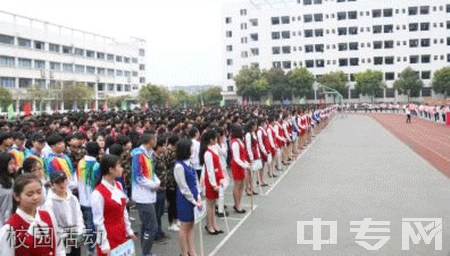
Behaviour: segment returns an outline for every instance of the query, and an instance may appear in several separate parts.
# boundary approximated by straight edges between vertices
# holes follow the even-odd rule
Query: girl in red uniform
[[[13,192],[14,203],[13,210],[14,213],[0,230],[0,241],[1,255],[33,256],[34,255],[54,255],[61,256],[66,255],[65,250],[57,250],[57,234],[56,229],[58,226],[54,218],[49,212],[36,209],[41,205],[43,198],[43,193],[40,179],[35,175],[27,173],[17,177],[14,183]]]
[[[209,234],[217,235],[224,232],[218,228],[215,217],[215,210],[216,200],[218,199],[220,186],[222,186],[224,182],[224,176],[223,171],[221,165],[220,158],[215,145],[217,144],[218,140],[217,132],[212,129],[203,134],[200,146],[200,166],[204,166],[204,177],[205,191],[207,202],[207,224],[205,227]]]
[[[97,249],[97,255],[108,255],[114,249],[124,243],[129,239],[137,240],[131,227],[126,206],[126,196],[120,183],[114,180],[117,178],[122,177],[123,169],[120,164],[119,157],[112,155],[104,155],[101,160],[100,165],[100,169],[101,181],[99,180],[96,187],[91,196],[91,203],[94,223],[97,231],[101,235],[97,238],[98,242]]]
[[[260,154],[257,140],[256,133],[257,126],[255,122],[250,120],[247,124],[247,131],[245,135],[245,144],[248,156],[248,158],[252,168],[252,170],[248,171],[247,174],[245,184],[246,189],[246,193],[249,197],[253,192],[253,195],[258,195],[258,193],[254,191],[253,180],[252,175],[252,171],[260,171],[255,169],[254,169],[256,165],[254,164],[258,161],[262,161],[260,159]]]
[[[268,174],[272,173],[271,169],[272,157],[272,152],[267,133],[265,127],[266,123],[266,119],[261,117],[258,121],[258,129],[256,133],[257,137],[258,144],[260,151],[261,157],[263,164],[263,168],[259,171],[258,175],[258,181],[261,185],[263,187],[269,185],[264,182],[263,176],[264,178],[264,170],[268,170],[267,171]]]
[[[234,199],[234,208],[235,212],[239,213],[243,213],[247,212],[241,207],[241,200],[244,187],[243,183],[245,176],[245,170],[250,171],[251,167],[248,161],[248,157],[245,149],[244,144],[241,140],[244,134],[242,126],[235,124],[231,128],[231,159],[230,166],[232,173],[234,181],[233,195]]]

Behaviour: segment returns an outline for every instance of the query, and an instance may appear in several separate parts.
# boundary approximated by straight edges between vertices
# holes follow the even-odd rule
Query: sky
[[[124,40],[132,36],[147,40],[147,53],[148,62],[147,66],[149,82],[169,86],[182,85],[220,85],[221,73],[221,19],[221,7],[226,0],[0,0],[0,10],[15,13],[33,18],[44,20],[54,23]]]

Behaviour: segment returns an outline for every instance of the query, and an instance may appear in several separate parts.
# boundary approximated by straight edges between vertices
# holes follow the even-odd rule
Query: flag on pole
[[[73,106],[73,112],[77,112],[78,110],[77,103],[75,99]]]
[[[128,102],[124,101],[122,103],[121,109],[124,111],[128,110],[127,109],[127,103]]]
[[[304,97],[303,97],[299,99],[299,104],[302,105],[306,104],[306,101]]]
[[[148,108],[148,105],[146,101],[144,104],[145,105],[143,105],[141,110],[142,112],[146,112]]]
[[[267,99],[265,102],[266,106],[270,106],[271,105],[270,100],[271,99]]]
[[[225,106],[225,102],[223,98],[220,102],[220,107],[224,107]]]
[[[55,105],[54,110],[55,113],[58,113],[58,102],[55,101],[54,104]]]
[[[15,114],[14,111],[13,104],[10,104],[7,109],[7,115],[8,119],[10,119],[14,118]]]
[[[107,112],[108,110],[108,106],[106,100],[103,105],[103,112]]]
[[[91,109],[92,107],[92,111],[96,111],[96,105],[95,100],[92,104]]]
[[[283,101],[284,106],[285,105],[288,105],[289,103],[289,101],[286,97]]]
[[[27,116],[31,115],[31,105],[28,101],[24,106],[24,110],[25,116]]]
[[[244,107],[247,107],[248,106],[248,102],[247,98],[245,98],[244,103]]]

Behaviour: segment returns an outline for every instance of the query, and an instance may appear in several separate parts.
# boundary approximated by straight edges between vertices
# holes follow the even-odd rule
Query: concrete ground
[[[450,251],[449,237],[450,184],[448,179],[370,117],[358,115],[349,115],[343,118],[337,117],[315,140],[301,158],[279,177],[275,179],[273,185],[263,190],[263,195],[254,197],[255,208],[251,213],[249,197],[243,196],[248,213],[244,215],[235,214],[232,210],[232,202],[231,189],[226,192],[226,200],[230,214],[228,221],[230,232],[216,236],[206,234],[202,223],[204,255],[448,255]],[[428,246],[422,241],[416,245],[410,241],[410,249],[402,252],[402,218],[442,218],[443,228],[442,251],[435,251],[435,239]],[[337,245],[322,245],[321,250],[314,251],[312,245],[297,244],[297,221],[312,221],[314,217],[327,221],[337,221]],[[390,229],[389,233],[366,233],[366,236],[391,236],[385,245],[377,251],[368,251],[355,242],[356,233],[350,232],[350,221],[360,221],[364,218],[371,218],[375,221],[389,221],[391,226],[382,226]],[[180,255],[176,232],[167,232],[172,238],[164,242],[155,244],[153,252],[159,255]],[[305,239],[312,240],[312,228],[308,226],[305,230]],[[197,253],[200,255],[198,224],[195,236],[197,247]],[[329,239],[329,233],[326,228],[322,228],[322,239]],[[219,226],[226,231],[224,219],[218,219]],[[132,224],[135,231],[139,231],[138,220]],[[163,227],[167,231],[167,218],[165,214]],[[379,240],[363,240],[372,245]],[[132,215],[136,217],[136,210],[131,210]]]

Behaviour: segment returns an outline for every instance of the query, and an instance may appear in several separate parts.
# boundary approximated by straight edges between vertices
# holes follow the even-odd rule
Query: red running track
[[[384,127],[392,133],[404,143],[410,147],[430,163],[437,169],[450,178],[450,127],[448,126],[419,118],[412,117],[412,124],[406,124],[406,115],[390,114],[376,114],[369,114]]]

